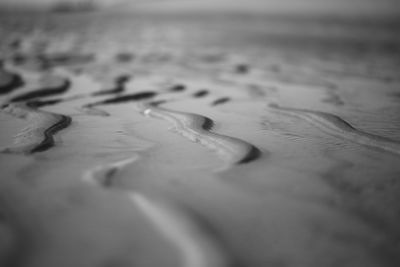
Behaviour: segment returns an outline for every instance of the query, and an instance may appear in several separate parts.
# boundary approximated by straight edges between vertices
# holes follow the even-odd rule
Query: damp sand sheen
[[[395,267],[400,265],[399,193],[400,189],[400,96],[399,50],[387,48],[398,45],[398,28],[375,25],[375,38],[360,24],[349,21],[332,22],[224,17],[203,18],[167,17],[140,18],[70,14],[48,16],[45,20],[29,13],[24,20],[7,15],[1,18],[0,126],[0,267],[11,267],[101,267],[127,266],[159,267],[305,266]],[[353,37],[369,49],[360,50]],[[320,31],[307,32],[310,23]]]

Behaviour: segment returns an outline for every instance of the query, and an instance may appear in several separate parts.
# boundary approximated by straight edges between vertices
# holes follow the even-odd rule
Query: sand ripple
[[[400,142],[387,138],[365,132],[354,127],[346,121],[338,116],[325,112],[302,109],[284,107],[274,104],[270,104],[269,106],[273,111],[303,119],[327,133],[352,142],[365,146],[389,152],[400,155]]]
[[[71,118],[68,116],[37,110],[29,107],[25,104],[14,104],[9,104],[2,109],[4,111],[12,115],[29,121],[31,124],[18,134],[15,138],[15,146],[8,147],[1,150],[2,152],[11,153],[33,153],[45,151],[55,145],[54,135],[71,124]]]
[[[253,145],[240,139],[215,133],[211,131],[214,122],[210,119],[201,115],[184,112],[179,112],[149,104],[144,104],[142,107],[143,113],[148,116],[159,118],[170,122],[173,126],[175,131],[184,137],[194,142],[196,142],[214,151],[224,159],[227,163],[238,164],[247,163],[257,159],[261,155],[261,151]]]

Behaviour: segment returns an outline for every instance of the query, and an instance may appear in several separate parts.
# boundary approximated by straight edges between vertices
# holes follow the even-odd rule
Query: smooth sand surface
[[[1,17],[0,121],[0,266],[9,267],[160,267],[322,267],[396,267],[400,265],[400,135],[400,78],[399,25],[358,21],[222,16],[141,16],[94,14],[25,15],[18,17],[7,14]]]

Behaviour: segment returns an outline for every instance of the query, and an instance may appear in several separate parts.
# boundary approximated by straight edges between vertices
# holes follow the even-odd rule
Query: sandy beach
[[[180,267],[400,267],[400,26],[400,22],[278,17],[198,15],[194,16],[89,14],[27,14],[16,16],[5,13],[0,19],[0,267]]]

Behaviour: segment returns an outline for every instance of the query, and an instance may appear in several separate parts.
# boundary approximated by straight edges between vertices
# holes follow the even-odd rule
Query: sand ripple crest
[[[227,163],[241,164],[250,162],[260,157],[261,152],[258,148],[251,144],[238,138],[227,136],[212,132],[211,130],[214,123],[211,119],[201,115],[191,113],[175,111],[149,104],[144,104],[142,107],[143,112],[146,116],[150,116],[162,119],[172,123],[175,131],[184,137],[194,142],[199,143],[220,155]]]

